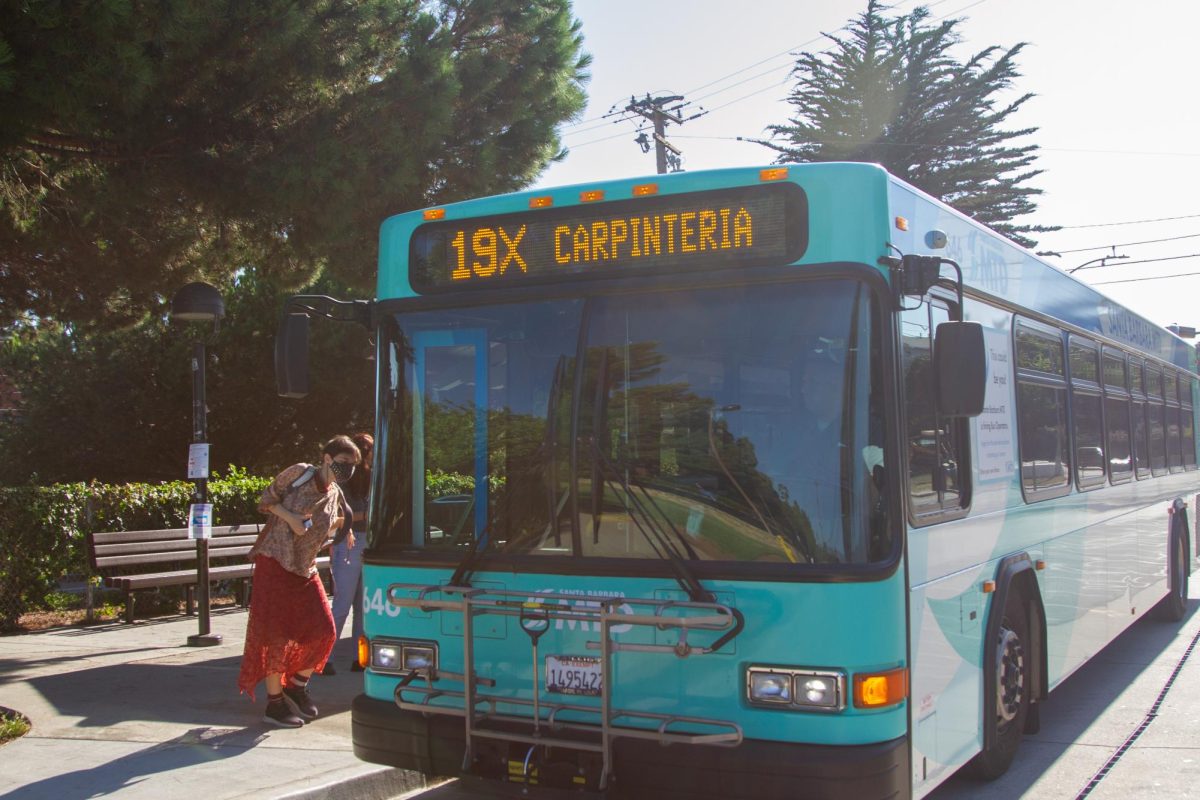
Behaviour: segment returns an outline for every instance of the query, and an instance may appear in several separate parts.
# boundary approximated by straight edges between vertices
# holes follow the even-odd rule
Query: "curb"
[[[305,789],[279,796],[279,800],[389,800],[403,794],[430,786],[423,775],[414,771],[387,767],[343,780],[336,780],[326,784]]]

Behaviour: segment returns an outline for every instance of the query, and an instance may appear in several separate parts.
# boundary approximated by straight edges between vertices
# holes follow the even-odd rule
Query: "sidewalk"
[[[25,714],[33,724],[29,734],[0,747],[0,800],[69,800],[117,795],[124,800],[175,796],[222,800],[237,798],[288,798],[292,800],[383,800],[424,785],[420,775],[361,762],[352,753],[349,709],[353,697],[361,691],[361,674],[349,671],[355,643],[345,636],[334,650],[335,677],[314,676],[310,691],[321,712],[319,718],[301,729],[275,729],[261,722],[266,693],[260,685],[255,702],[238,694],[236,685],[247,615],[245,609],[214,610],[210,629],[224,638],[220,646],[196,648],[185,643],[198,629],[197,617],[172,617],[129,624],[117,623],[0,637],[0,704]]]

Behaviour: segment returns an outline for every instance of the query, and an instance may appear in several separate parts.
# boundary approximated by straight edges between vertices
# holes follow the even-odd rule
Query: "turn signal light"
[[[897,704],[905,700],[908,693],[908,672],[905,667],[878,673],[855,674],[853,693],[855,708],[879,708]]]
[[[368,640],[365,636],[360,636],[357,641],[357,658],[359,666],[365,668],[370,665],[370,648]]]

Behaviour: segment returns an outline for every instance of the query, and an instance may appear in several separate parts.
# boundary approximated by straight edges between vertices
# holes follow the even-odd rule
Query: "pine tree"
[[[1043,171],[1032,168],[1038,148],[1032,144],[1013,144],[1013,140],[1033,134],[1038,128],[1002,130],[1003,123],[1034,95],[1027,92],[1008,102],[999,100],[1019,76],[1015,62],[1025,43],[1008,48],[988,47],[960,63],[950,52],[961,42],[955,28],[962,20],[931,21],[927,8],[919,7],[904,16],[887,17],[885,5],[869,0],[866,11],[851,23],[846,37],[827,35],[834,45],[827,52],[803,52],[792,71],[796,83],[787,101],[795,108],[789,124],[770,126],[771,140],[760,142],[780,153],[778,162],[853,161],[880,163],[891,173],[1028,247],[1035,243],[1022,234],[1051,230],[1045,226],[1015,225],[1010,221],[1035,211],[1034,198],[1043,192],[1028,183]]]
[[[561,152],[556,127],[582,110],[588,60],[567,0],[182,0],[158,3],[36,3],[0,0],[0,328],[23,313],[80,323],[129,324],[160,308],[183,283],[201,277],[215,283],[251,263],[266,276],[299,288],[324,270],[365,294],[373,287],[379,223],[388,215],[467,196],[512,190],[527,183]]]

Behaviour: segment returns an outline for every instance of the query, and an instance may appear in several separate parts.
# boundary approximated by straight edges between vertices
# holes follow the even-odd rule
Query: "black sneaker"
[[[353,672],[363,672],[364,670],[363,666],[356,659],[352,661],[350,669]]]
[[[331,676],[336,675],[337,672],[332,663],[327,661],[320,673],[323,676]]]
[[[288,706],[297,714],[306,720],[310,720],[318,717],[318,710],[308,694],[307,686],[299,687],[290,685],[283,688],[283,694]]]
[[[263,722],[283,728],[298,728],[304,726],[304,720],[292,712],[288,704],[282,700],[275,702],[268,702],[263,718]]]

